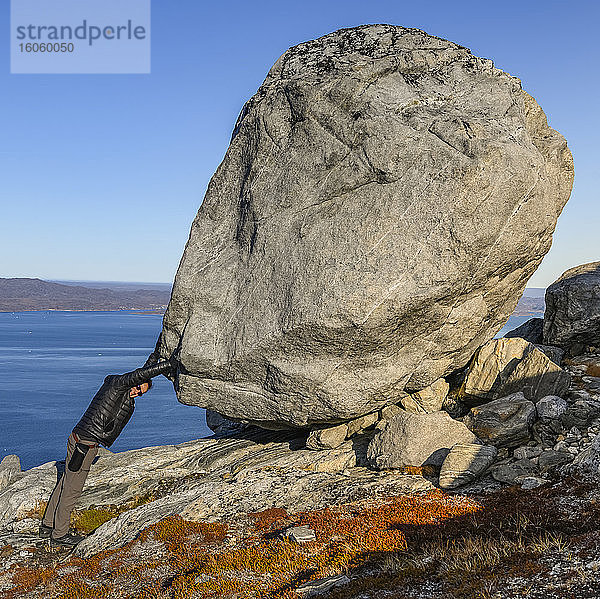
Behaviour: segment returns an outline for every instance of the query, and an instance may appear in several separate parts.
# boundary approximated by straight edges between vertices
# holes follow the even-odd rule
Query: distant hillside
[[[170,289],[149,289],[145,288],[137,289],[133,286],[118,289],[85,287],[80,285],[68,285],[31,278],[0,278],[0,311],[5,312],[37,310],[107,310],[136,309],[161,310],[166,308],[170,298]]]
[[[169,284],[160,284],[100,282],[86,282],[86,286],[71,282],[59,283],[30,278],[0,278],[0,312],[6,312],[36,310],[110,310],[129,309],[164,310],[169,302],[171,289]],[[526,289],[513,314],[517,316],[544,316],[544,289],[532,289]]]
[[[543,317],[545,309],[545,299],[543,295],[528,295],[526,292],[519,301],[513,315],[516,316],[522,316]]]
[[[78,286],[93,289],[110,289],[114,291],[121,291],[146,290],[150,289],[170,292],[172,287],[171,283],[141,282],[106,281],[72,280],[49,280],[47,281],[69,286]]]

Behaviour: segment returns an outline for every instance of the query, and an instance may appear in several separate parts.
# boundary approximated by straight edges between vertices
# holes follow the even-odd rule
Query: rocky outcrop
[[[88,556],[108,548],[116,548],[131,540],[144,528],[168,516],[178,514],[189,520],[211,519],[264,510],[275,506],[297,511],[330,506],[348,500],[371,495],[377,497],[425,491],[434,488],[432,483],[419,476],[381,475],[356,464],[365,462],[366,440],[347,441],[336,449],[317,451],[303,449],[305,438],[287,438],[274,434],[271,441],[259,441],[248,438],[211,438],[188,442],[180,445],[153,447],[113,454],[103,450],[91,469],[82,495],[77,506],[79,510],[95,506],[125,506],[137,499],[148,498],[149,502],[128,510],[101,526],[77,548],[78,555]],[[25,535],[25,542],[31,543],[31,532],[36,533],[39,522],[30,518],[48,498],[65,464],[50,462],[27,471],[0,494],[0,547],[6,544],[18,545],[20,536]]]
[[[303,427],[353,419],[421,390],[465,364],[480,345],[493,337],[511,314],[526,283],[549,248],[556,221],[570,193],[573,175],[572,159],[563,136],[548,127],[544,112],[522,88],[520,81],[461,46],[414,29],[388,25],[367,25],[341,30],[290,49],[275,64],[259,89],[241,111],[227,154],[212,179],[195,221],[178,271],[159,346],[162,356],[176,355],[180,366],[175,385],[180,401],[214,410],[227,417],[257,422],[266,427]]]
[[[600,396],[584,382],[600,363],[600,354],[589,354],[569,360],[566,365],[574,382],[563,398],[544,398],[535,409],[521,396],[514,398],[517,409],[501,409],[493,402],[475,409],[494,413],[487,420],[479,417],[478,433],[483,440],[491,429],[504,432],[493,441],[501,446],[492,464],[487,466],[496,449],[477,444],[475,434],[444,412],[412,414],[395,405],[384,407],[375,432],[370,430],[378,413],[357,421],[354,436],[334,449],[307,450],[305,436],[248,429],[234,437],[214,437],[173,446],[153,447],[116,454],[102,449],[92,469],[77,508],[84,509],[94,506],[120,506],[126,511],[99,527],[76,551],[84,557],[105,549],[117,547],[133,539],[139,531],[168,516],[178,514],[189,520],[215,520],[281,506],[292,511],[321,508],[359,499],[373,499],[434,489],[434,469],[427,469],[427,477],[403,474],[404,467],[424,464],[441,465],[439,487],[460,488],[463,493],[487,492],[506,484],[518,484],[528,489],[543,485],[564,471],[599,474]],[[10,485],[0,492],[0,548],[7,544],[16,549],[45,544],[37,536],[39,508],[48,498],[64,465],[54,461],[21,473],[14,456],[1,464],[12,472]],[[532,439],[526,437],[531,414],[541,416],[532,426]],[[368,462],[384,472],[375,472],[365,467]],[[516,435],[524,444],[513,449]],[[351,422],[345,425],[350,435]]]
[[[306,444],[307,448],[316,450],[327,449],[332,449],[340,446],[345,440],[348,433],[348,427],[346,424],[343,424],[331,427],[325,427],[313,429],[309,435]]]
[[[7,487],[21,475],[21,470],[20,459],[15,455],[8,455],[4,457],[0,463],[0,492]]]
[[[546,310],[544,316],[544,343],[565,347],[573,353],[581,353],[587,346],[600,347],[600,262],[593,262],[569,269],[546,290]]]
[[[514,447],[528,440],[530,435],[530,430],[536,415],[536,410],[533,403],[525,399],[524,394],[520,392],[509,396],[498,399],[471,409],[465,420],[466,426],[480,439],[492,445],[499,447],[505,446]]]
[[[493,400],[520,392],[529,400],[535,402],[547,395],[561,395],[569,388],[571,376],[530,343],[521,338],[503,338],[490,341],[478,350],[471,361],[460,394],[464,401],[474,403]]]
[[[473,443],[476,439],[475,435],[467,429],[463,423],[454,420],[445,412],[437,412],[430,414],[415,414],[407,412],[400,412],[388,420],[382,420],[377,426],[373,438],[369,444],[367,458],[371,466],[382,469],[429,465],[441,466],[451,447],[457,443]]]

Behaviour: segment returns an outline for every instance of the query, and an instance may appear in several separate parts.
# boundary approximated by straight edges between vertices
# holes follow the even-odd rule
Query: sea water
[[[153,349],[162,325],[162,315],[129,311],[107,312],[77,312],[42,311],[32,312],[0,313],[0,460],[7,454],[16,454],[20,457],[23,470],[53,460],[64,459],[66,440],[73,427],[78,421],[107,374],[120,374],[141,366]],[[110,450],[121,451],[155,445],[175,444],[209,435],[211,431],[206,426],[204,409],[182,405],[177,401],[171,382],[160,375],[154,379],[151,392],[136,400],[136,412]],[[526,321],[530,317],[512,317],[498,336]]]
[[[18,454],[24,470],[51,460],[64,459],[67,438],[107,374],[120,374],[142,366],[154,347],[162,326],[161,314],[137,313],[133,311],[103,312],[75,312],[42,311],[34,312],[0,313],[0,460],[7,454]],[[161,375],[153,380],[153,389],[136,401],[136,408],[132,418],[110,449],[120,451],[156,445],[175,444],[213,434],[206,426],[204,409],[180,404],[176,398],[172,383]]]

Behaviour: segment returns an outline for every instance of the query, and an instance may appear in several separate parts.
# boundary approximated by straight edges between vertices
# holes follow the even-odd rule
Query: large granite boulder
[[[301,427],[353,419],[418,391],[465,364],[478,347],[493,337],[511,315],[526,283],[549,248],[556,221],[570,193],[573,176],[572,158],[563,136],[548,127],[544,113],[518,79],[494,67],[492,60],[476,57],[466,48],[415,29],[386,25],[369,25],[341,30],[291,48],[275,64],[255,95],[244,105],[224,159],[212,179],[191,231],[177,274],[159,345],[163,357],[175,351],[180,367],[175,383],[179,401],[212,409],[227,417],[257,422],[266,427]]]
[[[562,395],[568,390],[571,380],[570,375],[529,342],[519,337],[496,339],[488,342],[478,350],[469,364],[469,368],[460,391],[461,400],[473,404],[498,399],[521,391],[528,400],[535,402],[548,395]]]
[[[600,347],[600,262],[593,262],[569,269],[546,290],[546,309],[544,317],[544,343],[569,348],[576,346],[587,346]]]

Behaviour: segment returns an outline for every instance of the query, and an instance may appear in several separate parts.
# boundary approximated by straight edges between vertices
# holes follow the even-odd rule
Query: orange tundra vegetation
[[[450,519],[475,513],[483,508],[477,501],[459,496],[451,496],[437,490],[423,495],[395,497],[374,505],[352,504],[289,515],[282,509],[273,509],[249,515],[239,539],[229,531],[240,523],[214,522],[188,522],[177,516],[169,517],[145,529],[136,539],[120,549],[106,551],[86,560],[74,557],[51,568],[18,568],[13,576],[13,588],[0,594],[3,599],[40,596],[67,599],[126,597],[145,599],[247,597],[298,599],[294,589],[306,582],[346,571],[366,563],[372,556],[387,552],[404,552],[408,546],[405,531],[422,526],[436,526]],[[302,545],[280,538],[283,529],[298,525],[309,525],[316,533],[316,540]],[[139,557],[150,543],[152,547],[151,559]],[[41,595],[29,592],[45,587]]]

